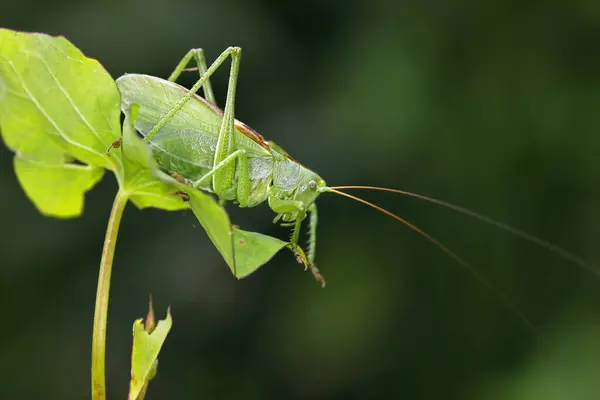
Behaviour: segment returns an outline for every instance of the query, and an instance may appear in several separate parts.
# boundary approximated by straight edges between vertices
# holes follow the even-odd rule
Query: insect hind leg
[[[316,253],[316,236],[317,226],[318,220],[317,207],[314,202],[308,209],[309,215],[310,216],[309,223],[309,230],[308,235],[309,233],[308,250],[308,259],[311,264],[314,265]]]
[[[199,72],[201,78],[207,71],[206,59],[202,48],[196,48],[188,51],[178,64],[167,80],[171,82],[176,82],[176,81],[184,71],[189,71],[190,69],[186,68],[192,59],[196,62],[197,68],[193,68]],[[208,77],[202,87],[205,99],[210,103],[217,106],[210,79]]]
[[[320,282],[322,288],[325,288],[326,282],[324,278],[315,264],[310,262],[306,254],[302,248],[298,244],[294,244],[290,242],[287,247],[293,252],[295,256],[298,263],[304,265],[305,269],[309,269],[316,281]]]
[[[231,48],[231,66],[226,101],[214,156],[214,161],[213,165],[217,165],[234,153],[240,151],[237,146],[234,124],[235,97],[240,66],[241,48]],[[250,184],[248,175],[247,162],[244,156],[237,161],[241,164],[237,166],[240,172],[245,172],[244,174],[240,173],[235,182],[236,165],[232,163],[224,166],[213,175],[213,190],[220,198],[222,193],[229,191],[236,183],[245,189],[249,189]],[[240,204],[247,202],[248,191],[243,189],[241,193],[236,194],[237,199]],[[245,195],[247,198],[240,198],[240,194]]]
[[[167,112],[144,138],[145,141],[149,141],[183,106],[188,101],[192,98],[199,89],[205,85],[209,78],[221,65],[230,55],[234,60],[239,57],[241,50],[239,47],[229,47],[220,55],[185,95]],[[230,123],[233,127],[233,118]],[[179,64],[183,64],[184,60],[183,61]]]

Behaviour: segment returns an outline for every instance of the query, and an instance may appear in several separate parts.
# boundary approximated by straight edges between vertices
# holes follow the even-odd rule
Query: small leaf
[[[213,198],[202,192],[196,190],[188,191],[189,202],[196,217],[229,266],[233,274],[238,278],[242,278],[253,272],[269,260],[282,248],[288,244],[276,238],[258,233],[245,231],[232,227],[227,212]]]
[[[159,170],[152,157],[149,147],[142,139],[138,137],[130,120],[135,118],[135,112],[131,115],[127,114],[123,126],[123,142],[118,149],[111,149],[110,153],[111,157],[121,157],[123,168],[117,171],[117,176],[121,186],[128,195],[131,201],[139,208],[155,207],[167,210],[178,210],[190,207],[177,193],[180,189],[176,181]]]
[[[253,272],[259,267],[267,262],[279,251],[284,247],[288,245],[288,243],[273,237],[258,233],[246,231],[234,228],[234,237],[236,269],[235,273],[238,278],[242,278],[247,276]]]
[[[158,355],[165,340],[172,326],[172,321],[170,313],[170,309],[167,309],[167,315],[165,320],[158,321],[155,328],[151,333],[147,332],[142,319],[136,320],[133,327],[133,339],[132,362],[129,398],[131,400],[137,399],[143,388],[156,372],[156,368],[158,360]]]
[[[232,245],[231,224],[227,212],[209,195],[197,190],[189,190],[185,192],[189,195],[189,202],[194,214],[206,232],[210,239],[222,255],[229,266],[234,272],[234,258]]]
[[[80,216],[83,210],[84,193],[95,185],[102,177],[104,173],[104,168],[60,163],[45,163],[18,157],[14,157],[14,166],[16,174],[23,188],[27,195],[44,215],[66,218]]]

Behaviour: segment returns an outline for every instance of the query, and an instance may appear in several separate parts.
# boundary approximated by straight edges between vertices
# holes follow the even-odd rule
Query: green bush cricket
[[[266,201],[276,215],[273,222],[292,227],[290,243],[298,261],[304,264],[324,286],[325,282],[315,265],[317,210],[315,200],[322,193],[335,193],[370,206],[401,222],[422,235],[470,271],[476,278],[495,292],[505,304],[531,326],[523,314],[466,262],[433,237],[395,214],[367,201],[342,191],[346,189],[364,189],[386,191],[416,197],[454,210],[498,227],[558,254],[597,274],[596,270],[578,257],[557,246],[502,223],[453,204],[414,193],[393,189],[368,186],[328,186],[320,176],[291,158],[287,153],[273,142],[267,140],[243,123],[234,119],[234,105],[241,53],[240,47],[230,47],[221,54],[211,66],[207,67],[202,49],[193,49],[188,52],[167,80],[147,75],[127,74],[116,80],[122,96],[122,109],[126,114],[134,104],[140,107],[134,125],[152,147],[154,156],[160,167],[195,188],[214,193],[222,201],[233,201],[241,207],[253,207]],[[217,107],[209,78],[229,56],[232,60],[225,107],[223,111]],[[174,83],[183,71],[198,70],[200,77],[190,90]],[[309,241],[306,255],[298,243],[302,221],[309,216]],[[194,59],[198,68],[185,68]],[[201,87],[204,93],[204,98],[196,94]]]

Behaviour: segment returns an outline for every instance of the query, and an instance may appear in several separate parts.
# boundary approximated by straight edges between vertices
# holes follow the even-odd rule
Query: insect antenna
[[[462,214],[466,215],[510,233],[525,240],[535,244],[576,264],[600,278],[600,272],[597,267],[590,264],[578,256],[552,243],[518,229],[509,225],[493,219],[460,206],[434,198],[407,191],[373,186],[353,186],[337,186],[329,188],[331,189],[362,189],[394,193],[416,198],[438,205],[451,209]]]
[[[323,192],[331,192],[364,204],[377,210],[395,219],[421,235],[438,247],[449,256],[465,268],[483,285],[493,292],[500,299],[504,306],[512,312],[536,335],[541,336],[536,326],[532,324],[522,311],[509,300],[504,293],[497,288],[479,273],[469,264],[443,244],[432,236],[406,220],[380,206],[337,189],[350,187],[337,186],[324,188]]]

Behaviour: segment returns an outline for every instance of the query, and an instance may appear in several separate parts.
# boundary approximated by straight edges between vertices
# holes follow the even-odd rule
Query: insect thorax
[[[295,220],[298,214],[304,214],[320,193],[317,188],[316,183],[324,182],[317,174],[294,161],[288,158],[280,159],[275,161],[273,172],[273,185],[269,192],[269,204],[275,212],[283,215],[283,220],[287,222]],[[284,205],[274,199],[278,200],[289,201],[294,204]]]

